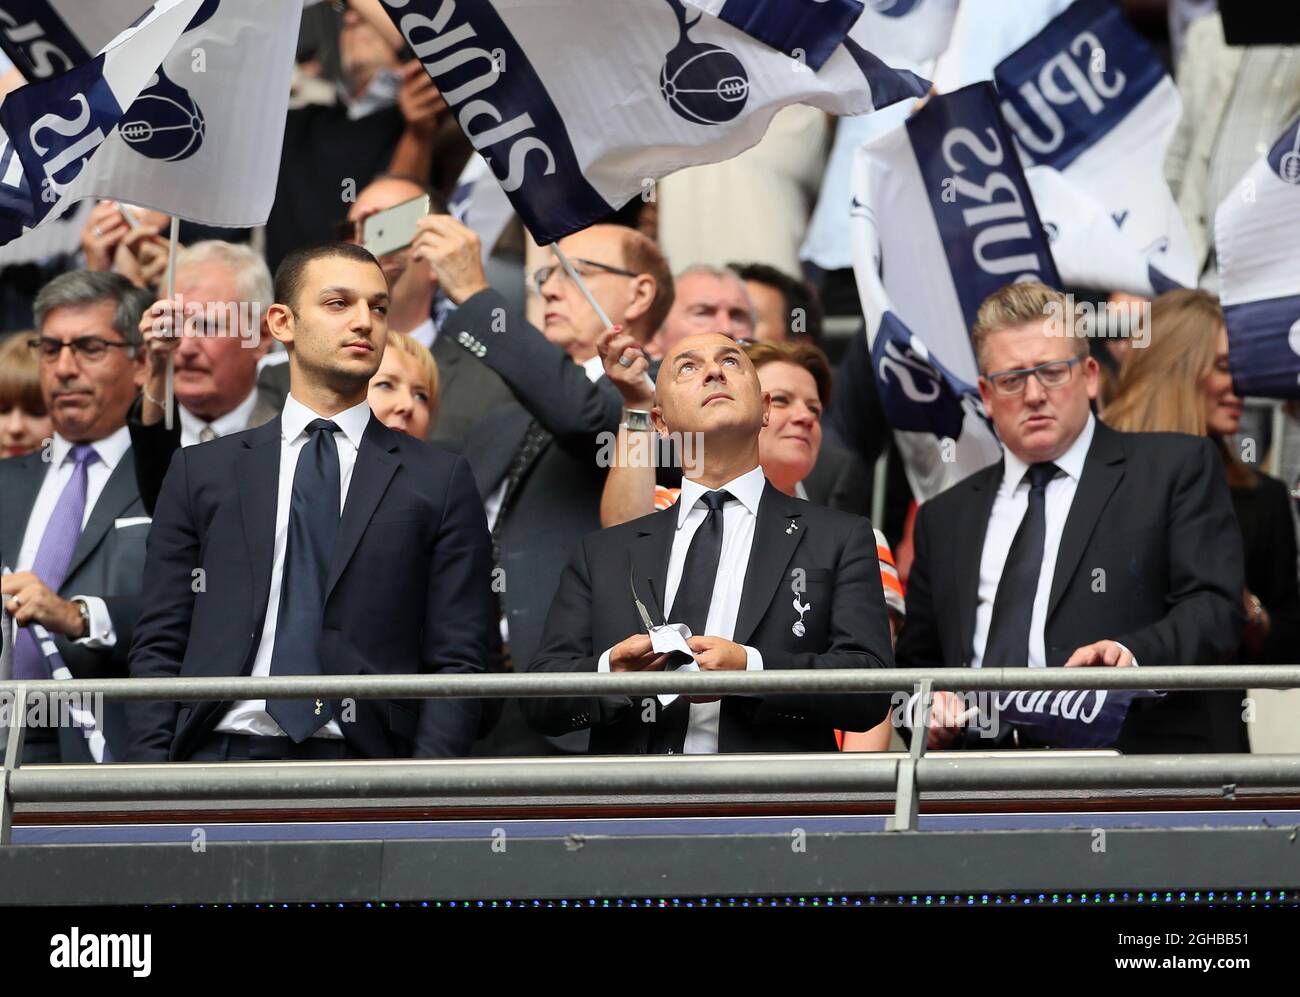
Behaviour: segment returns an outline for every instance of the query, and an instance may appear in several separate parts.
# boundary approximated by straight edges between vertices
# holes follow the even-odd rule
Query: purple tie
[[[73,447],[69,455],[75,462],[73,473],[58,500],[44,531],[31,570],[51,591],[58,592],[64,583],[73,554],[81,533],[87,498],[87,466],[99,457],[89,444],[80,444]],[[25,627],[19,631],[14,648],[14,679],[51,679],[49,667],[29,629]]]

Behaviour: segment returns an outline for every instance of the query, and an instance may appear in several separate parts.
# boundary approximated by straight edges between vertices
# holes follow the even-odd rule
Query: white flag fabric
[[[1249,169],[1235,190],[1216,210],[1215,241],[1223,307],[1229,338],[1229,358],[1237,394],[1283,398],[1300,398],[1300,268],[1294,237],[1300,230],[1300,117],[1288,127],[1270,151]]]
[[[603,0],[598,4],[576,0],[487,0],[459,5],[437,0],[382,0],[387,11],[455,113],[463,131],[487,161],[537,242],[546,244],[600,220],[635,197],[646,196],[657,179],[688,166],[728,159],[755,145],[780,107],[804,102],[833,114],[858,114],[924,92],[927,85],[910,73],[893,71],[868,50],[846,38],[819,71],[678,0]]]
[[[847,211],[853,160],[859,146],[871,138],[898,125],[911,110],[911,101],[903,101],[867,115],[840,120],[800,257],[827,271],[852,267],[851,241]],[[871,0],[852,32],[853,37],[879,55],[889,65],[910,70],[920,77],[931,77],[936,58],[947,48],[958,8],[957,0]]]
[[[6,0],[0,0],[0,45],[29,82],[47,79],[86,63],[122,30],[135,22],[150,6],[150,0]]]
[[[1163,173],[1164,158],[1183,109],[1176,87],[1154,52],[1126,20],[1113,0],[1077,0],[1026,44],[998,64],[994,73],[1004,113],[1015,134],[1025,167],[1058,172],[1060,178],[1034,187],[1044,224],[1059,235],[1052,249],[1063,278],[1069,283],[1152,296],[1175,286],[1195,286],[1197,270],[1187,232]],[[1111,252],[1102,275],[1107,283],[1096,285],[1098,257]],[[1125,267],[1112,250],[1117,245],[1127,246]],[[1113,232],[1104,230],[1104,216],[1108,214]]]
[[[139,20],[116,37],[93,59],[63,74],[25,85],[7,95],[0,107],[0,241],[4,244],[62,212],[64,207],[83,195],[72,189],[92,166],[100,163],[105,146],[205,0],[160,0]]]
[[[863,145],[855,161],[852,206],[855,271],[867,328],[868,344],[881,398],[918,501],[924,501],[1000,457],[1000,447],[983,410],[976,386],[978,374],[969,334],[980,304],[990,293],[1014,281],[1032,279],[1056,286],[1060,283],[1008,128],[1000,113],[993,85],[984,82],[932,99],[901,126]]]
[[[275,196],[301,10],[299,0],[204,0],[203,6],[95,160],[70,187],[71,195],[111,197],[204,224],[231,227],[257,226],[266,222]]]

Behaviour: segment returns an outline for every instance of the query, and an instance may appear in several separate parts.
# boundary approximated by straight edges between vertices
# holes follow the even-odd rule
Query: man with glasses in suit
[[[915,528],[915,554],[907,589],[907,617],[895,650],[899,667],[1149,667],[1222,663],[1236,648],[1244,621],[1241,596],[1244,575],[1242,543],[1219,458],[1208,438],[1166,433],[1118,433],[1097,420],[1090,409],[1098,391],[1099,370],[1064,295],[1039,283],[1009,284],[982,303],[972,335],[982,399],[1005,449],[1003,458],[922,505]],[[1235,750],[1230,732],[1239,731],[1239,707],[1213,692],[1184,692],[1134,700],[1115,745],[1124,752],[1194,752]],[[929,746],[991,746],[986,734],[1024,746],[1039,746],[1016,730],[967,727],[963,701],[955,693],[936,693]]]
[[[469,433],[464,449],[485,502],[497,571],[494,585],[501,602],[505,666],[520,669],[533,656],[564,563],[581,536],[600,527],[599,507],[606,472],[599,459],[602,443],[614,440],[623,417],[623,398],[605,376],[598,345],[605,330],[600,318],[555,258],[532,275],[531,288],[545,302],[542,330],[510,310],[504,297],[489,287],[482,268],[478,237],[450,216],[430,216],[421,220],[411,257],[431,264],[445,293],[460,307],[445,320],[442,331],[498,374],[512,392],[515,400],[494,409]],[[638,343],[644,344],[662,323],[672,304],[674,280],[656,244],[632,228],[599,224],[561,240],[560,245],[612,323]],[[511,702],[490,741],[479,746],[484,754],[504,755],[585,750],[581,737],[548,744],[533,734]]]
[[[0,462],[0,561],[11,570],[0,582],[5,609],[18,625],[12,658],[14,679],[45,680],[68,673],[77,678],[125,677],[126,656],[138,612],[149,520],[139,497],[126,417],[146,374],[138,322],[151,296],[116,273],[75,271],[56,277],[39,292],[33,304],[37,333],[30,345],[38,355],[41,389],[55,432],[45,448],[27,456]],[[126,724],[121,704],[110,703],[90,724],[57,724],[27,730],[23,762],[86,762],[124,756]],[[67,710],[47,713],[60,721]]]

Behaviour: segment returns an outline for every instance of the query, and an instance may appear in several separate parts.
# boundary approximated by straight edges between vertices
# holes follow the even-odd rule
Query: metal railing
[[[1124,669],[881,669],[780,672],[402,676],[326,676],[73,680],[0,683],[0,699],[10,710],[7,750],[0,782],[0,844],[10,844],[14,803],[91,802],[164,799],[373,798],[377,797],[687,793],[895,792],[894,831],[915,830],[921,792],[1015,789],[1114,789],[1271,788],[1300,786],[1300,755],[1210,755],[1107,757],[1038,757],[1022,752],[994,758],[925,757],[925,738],[913,737],[906,758],[859,753],[796,755],[472,759],[216,764],[21,766],[28,698],[75,694],[117,701],[170,700],[182,702],[307,698],[452,698],[781,694],[919,692],[920,724],[927,724],[933,691],[1132,689],[1184,690],[1300,687],[1300,666],[1224,666]]]

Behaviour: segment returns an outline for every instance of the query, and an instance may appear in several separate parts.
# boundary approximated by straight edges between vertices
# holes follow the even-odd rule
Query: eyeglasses
[[[134,349],[134,345],[123,341],[112,341],[96,336],[83,336],[68,342],[52,337],[41,337],[28,340],[29,349],[38,354],[42,362],[55,363],[65,347],[70,349],[78,360],[94,364],[104,359],[110,348]]]
[[[583,277],[592,277],[602,272],[630,277],[638,277],[637,273],[621,268],[585,259],[577,259],[573,261],[575,270]],[[558,271],[561,282],[569,280],[567,272],[558,263],[537,268],[530,279],[530,289],[540,296],[542,287]]]
[[[1043,388],[1053,388],[1062,386],[1072,378],[1072,366],[1080,362],[1079,356],[1066,360],[1051,361],[1028,368],[1007,370],[989,374],[987,378],[999,395],[1015,395],[1023,393],[1029,377],[1032,374]]]

